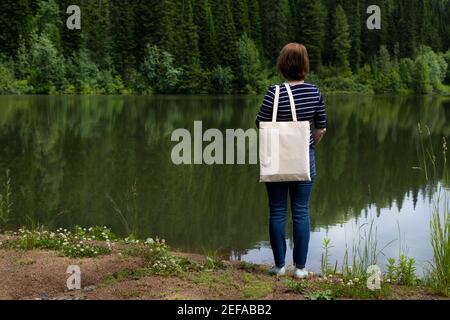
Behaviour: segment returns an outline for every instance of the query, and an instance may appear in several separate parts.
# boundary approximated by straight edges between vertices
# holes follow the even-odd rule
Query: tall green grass
[[[13,202],[12,197],[12,192],[10,172],[7,168],[5,175],[5,179],[2,187],[0,190],[0,228],[5,226],[11,219]]]
[[[129,190],[125,193],[124,198],[121,202],[122,206],[120,206],[109,194],[105,195],[112,205],[114,210],[120,219],[127,235],[132,239],[138,239],[140,220],[138,206],[138,200],[137,181],[134,181]]]
[[[450,195],[447,156],[447,139],[444,137],[442,141],[442,161],[436,156],[431,139],[430,131],[427,127],[429,145],[425,146],[423,133],[419,125],[421,167],[427,180],[433,179],[433,185],[435,193],[430,221],[430,240],[433,251],[433,257],[426,278],[426,284],[436,292],[449,296],[450,294],[450,199]]]
[[[369,266],[376,265],[381,255],[384,255],[383,251],[396,240],[392,240],[380,248],[379,241],[377,235],[377,229],[374,225],[374,219],[370,223],[366,223],[359,226],[350,252],[349,248],[346,248],[343,260],[342,273],[344,277],[350,279],[354,278],[365,279],[367,278],[367,270]]]

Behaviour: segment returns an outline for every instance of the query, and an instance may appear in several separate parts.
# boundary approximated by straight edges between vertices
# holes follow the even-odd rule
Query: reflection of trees
[[[192,128],[194,120],[203,120],[204,129],[211,127],[221,128],[252,128],[260,97],[226,96],[94,97],[0,97],[0,141],[3,147],[0,154],[0,169],[11,168],[15,190],[15,209],[18,223],[25,223],[27,215],[42,223],[54,222],[57,226],[106,224],[123,233],[123,227],[105,194],[110,194],[122,207],[126,207],[124,196],[136,179],[138,189],[139,227],[142,236],[161,235],[174,245],[185,248],[232,248],[244,250],[256,242],[267,238],[267,202],[264,187],[257,183],[258,166],[174,166],[170,160],[171,147],[170,136],[173,129],[183,127]],[[416,197],[426,186],[419,173],[410,169],[418,164],[416,155],[417,123],[430,125],[434,142],[439,140],[438,135],[449,135],[450,125],[446,123],[449,101],[435,97],[390,97],[330,96],[327,100],[330,123],[328,135],[317,151],[319,175],[313,196],[312,221],[314,226],[334,224],[358,215],[370,206],[382,207],[401,206],[406,192]],[[124,213],[131,220],[131,213],[124,209]]]
[[[312,218],[314,226],[324,226],[345,221],[351,216],[357,216],[371,205],[381,208],[401,207],[406,193],[411,192],[416,202],[420,190],[424,191],[426,185],[421,173],[412,169],[418,166],[417,146],[418,138],[417,123],[429,126],[433,141],[441,141],[440,136],[447,135],[450,127],[446,119],[448,110],[445,106],[450,101],[435,97],[402,96],[398,97],[384,96],[367,97],[349,96],[331,96],[328,102],[328,115],[331,121],[328,134],[322,146],[318,148],[318,165],[319,175],[312,203],[314,207]]]

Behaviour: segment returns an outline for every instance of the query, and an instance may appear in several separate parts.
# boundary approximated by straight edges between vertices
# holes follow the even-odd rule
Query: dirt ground
[[[179,276],[137,275],[132,272],[144,266],[143,258],[124,255],[119,251],[113,251],[112,254],[92,258],[72,259],[60,256],[56,252],[40,250],[27,251],[11,249],[0,249],[0,300],[19,300],[23,299],[32,300],[62,299],[71,300],[85,299],[92,300],[139,299],[168,299],[173,300],[196,299],[218,299],[222,300],[237,299],[255,299],[292,300],[305,299],[305,295],[289,291],[286,286],[286,278],[278,279],[268,275],[264,265],[250,270],[243,270],[238,262],[225,262],[225,268],[208,272],[194,272]],[[399,299],[441,299],[425,291],[394,288],[394,295],[390,298]],[[81,290],[68,292],[66,282],[69,276],[66,272],[68,265],[79,265],[81,270]],[[177,253],[200,262],[204,257]],[[314,278],[307,281],[318,282],[319,278]]]

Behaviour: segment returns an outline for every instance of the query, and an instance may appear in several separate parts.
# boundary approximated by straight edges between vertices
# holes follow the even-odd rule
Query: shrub
[[[260,92],[264,87],[264,79],[259,52],[254,42],[245,33],[237,43],[237,59],[238,63],[237,78],[237,86],[242,93],[253,93]]]
[[[441,89],[442,83],[446,79],[447,66],[448,66],[446,61],[442,55],[439,55],[433,52],[431,48],[422,46],[419,50],[419,53],[417,59],[421,61],[426,65],[428,69],[429,79],[429,84],[433,87],[431,88],[437,90]]]
[[[99,84],[99,79],[100,72],[96,64],[91,60],[87,51],[82,50],[77,53],[70,59],[68,59],[68,66],[67,75],[69,80],[70,78],[70,83],[74,85],[78,93],[89,94],[96,93],[100,91]]]
[[[232,89],[232,84],[234,77],[234,76],[230,67],[223,67],[220,65],[218,65],[212,70],[211,75],[211,85],[213,93],[230,93]]]
[[[173,58],[171,54],[158,48],[157,46],[147,45],[143,61],[140,67],[140,81],[138,81],[138,92],[145,92],[150,86],[156,93],[164,93],[173,92],[180,80],[181,73],[180,69],[175,68]]]
[[[427,94],[431,93],[433,88],[431,84],[430,77],[430,72],[429,68],[427,64],[424,60],[423,57],[418,57],[416,60],[415,72],[414,73],[415,75],[413,83],[415,92],[421,94]]]
[[[33,86],[36,93],[52,93],[65,87],[66,82],[65,79],[65,59],[59,52],[46,34],[38,35],[32,35],[30,53],[28,54],[23,53],[22,59],[28,59],[27,65],[30,67],[30,82]]]

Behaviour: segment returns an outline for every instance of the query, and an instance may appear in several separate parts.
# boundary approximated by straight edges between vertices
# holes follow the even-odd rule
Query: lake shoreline
[[[227,300],[254,299],[288,300],[353,299],[418,299],[422,300],[449,299],[433,293],[425,286],[402,286],[383,283],[380,291],[369,291],[361,280],[345,281],[338,275],[330,275],[323,277],[312,274],[308,280],[294,280],[291,275],[279,278],[268,275],[268,266],[235,261],[222,261],[219,257],[184,253],[169,249],[162,240],[143,241],[133,240],[88,240],[91,246],[111,247],[110,252],[92,257],[69,257],[60,251],[40,248],[30,249],[17,248],[17,242],[24,239],[22,234],[7,232],[0,235],[0,300],[9,299],[44,300],[70,300],[153,299],[162,300],[209,299]],[[68,291],[66,283],[70,275],[65,272],[70,265],[79,266],[81,271],[81,290]]]

